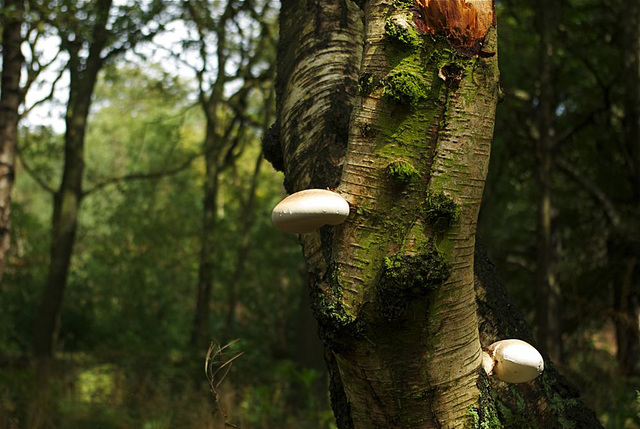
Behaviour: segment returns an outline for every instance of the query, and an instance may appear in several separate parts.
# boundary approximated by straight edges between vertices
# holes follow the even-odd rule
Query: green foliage
[[[53,377],[50,386],[37,386],[32,372],[0,367],[0,415],[6,412],[26,427],[29,418],[42,418],[59,428],[86,427],[196,427],[210,421],[211,408],[202,368],[203,358],[193,359],[187,346],[191,330],[199,254],[204,166],[200,157],[177,173],[148,180],[122,181],[99,189],[85,197],[61,320],[58,348],[68,361],[66,369]],[[265,168],[261,170],[255,195],[254,220],[249,227],[250,250],[244,257],[245,270],[240,277],[235,277],[244,225],[239,220],[245,211],[250,179],[259,153],[259,129],[246,128],[236,163],[220,177],[217,234],[219,245],[215,250],[215,274],[210,332],[217,337],[224,331],[230,287],[239,298],[234,328],[228,335],[242,338],[243,357],[237,360],[222,389],[231,421],[277,421],[274,415],[287,417],[278,427],[329,428],[331,419],[326,400],[308,391],[311,381],[325,376],[296,363],[300,296],[306,285],[300,273],[303,264],[296,238],[277,231],[271,224],[270,210],[282,197],[282,175]],[[185,83],[162,72],[158,65],[139,67],[110,65],[98,86],[87,136],[85,191],[111,178],[170,169],[198,155],[203,135],[202,118],[191,109],[190,90]],[[13,205],[13,249],[0,292],[3,310],[0,314],[0,362],[28,352],[34,313],[47,272],[51,199],[25,172],[20,174]],[[24,156],[43,181],[50,182],[60,171],[61,136],[46,128],[24,130]],[[255,408],[254,391],[272,392],[279,382],[281,395],[272,399],[271,410]],[[259,93],[252,96],[254,120],[260,120],[265,99]],[[305,401],[294,410],[291,404],[299,385]],[[284,361],[291,370],[272,372]],[[193,379],[198,379],[202,388],[191,389]],[[42,392],[42,400],[33,396],[35,391]]]

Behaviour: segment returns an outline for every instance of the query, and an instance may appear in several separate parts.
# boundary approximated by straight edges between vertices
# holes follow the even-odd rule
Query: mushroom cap
[[[532,346],[524,341],[515,339],[509,339],[496,342],[490,345],[487,349],[487,353],[493,360],[492,374],[500,380],[511,383],[521,383],[530,381],[536,378],[544,369],[544,361],[540,353]],[[487,366],[483,362],[486,371]]]
[[[308,189],[290,195],[277,204],[272,213],[272,222],[281,231],[293,233],[308,233],[316,230],[325,225],[339,225],[349,216],[349,203],[338,194],[329,190],[317,189]]]

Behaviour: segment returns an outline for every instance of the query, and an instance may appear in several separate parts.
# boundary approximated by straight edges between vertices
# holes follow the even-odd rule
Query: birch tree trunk
[[[351,214],[344,224],[300,236],[310,276],[311,301],[326,348],[332,382],[332,403],[339,428],[461,428],[473,417],[483,419],[479,385],[481,354],[473,280],[473,261],[476,220],[486,176],[498,89],[495,21],[492,1],[406,2],[331,0],[319,2],[298,2],[282,1],[277,91],[277,123],[265,149],[274,165],[284,168],[286,188],[291,192],[309,188],[334,188],[351,204]]]
[[[20,79],[24,58],[21,51],[22,37],[21,33],[24,5],[22,0],[9,1],[5,1],[2,22],[2,66],[0,108],[0,284],[1,284],[6,262],[6,255],[10,246],[11,193],[14,181],[16,148],[18,136],[19,107],[22,101],[22,92],[20,88]]]

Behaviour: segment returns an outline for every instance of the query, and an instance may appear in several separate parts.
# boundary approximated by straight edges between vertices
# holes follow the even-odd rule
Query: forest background
[[[224,416],[237,427],[332,428],[322,349],[308,302],[304,265],[297,237],[280,233],[271,225],[270,210],[284,195],[282,175],[263,162],[260,141],[274,119],[273,85],[278,27],[276,1],[33,1],[4,0],[1,14],[3,31],[19,19],[22,54],[20,125],[11,213],[11,241],[0,286],[0,427],[51,428],[116,428],[223,427]],[[498,109],[490,172],[482,208],[478,239],[492,257],[512,295],[540,337],[541,346],[608,428],[640,428],[640,223],[640,140],[631,138],[640,103],[638,42],[629,39],[627,2],[595,0],[530,1],[498,0],[499,54],[503,99]],[[52,230],[63,191],[77,192],[77,232],[73,235],[68,274],[56,282],[53,252],[64,237]],[[64,118],[79,112],[77,84],[90,91],[83,145],[71,151]],[[31,357],[55,357],[45,384],[29,362]],[[68,187],[72,159],[80,160],[80,188]],[[47,308],[47,292],[63,290],[59,309]],[[204,373],[206,355],[213,364]],[[95,70],[95,85],[87,84]]]

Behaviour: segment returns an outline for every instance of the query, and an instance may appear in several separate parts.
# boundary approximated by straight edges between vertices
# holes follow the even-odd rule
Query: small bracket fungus
[[[511,383],[521,383],[530,381],[536,378],[544,369],[544,362],[542,357],[538,351],[531,345],[521,340],[513,339],[509,339],[496,342],[490,345],[483,353],[483,360],[482,364],[483,368],[488,375],[493,375],[500,380]]]
[[[312,232],[325,225],[337,225],[343,223],[349,214],[349,203],[338,194],[329,190],[317,189],[308,189],[290,195],[277,204],[272,213],[272,222],[281,231],[300,234]]]

